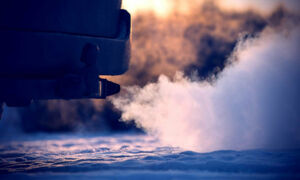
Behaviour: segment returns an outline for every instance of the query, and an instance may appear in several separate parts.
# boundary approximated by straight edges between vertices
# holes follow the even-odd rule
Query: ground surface
[[[104,136],[92,135],[29,135],[12,138],[0,139],[0,179],[107,179],[202,179],[300,179],[300,150],[258,150],[236,151],[225,150],[206,153],[200,153],[189,151],[184,151],[178,148],[163,146],[155,139],[144,135],[108,135]]]

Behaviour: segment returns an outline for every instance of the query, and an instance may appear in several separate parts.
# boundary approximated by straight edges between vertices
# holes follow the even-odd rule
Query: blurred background
[[[132,45],[131,62],[129,70],[124,76],[105,77],[118,83],[123,87],[130,86],[137,86],[142,87],[151,82],[156,82],[159,76],[163,74],[171,78],[179,71],[184,72],[184,75],[192,79],[214,81],[227,64],[226,60],[233,51],[235,46],[240,39],[255,36],[266,28],[281,29],[288,24],[299,24],[299,3],[293,0],[287,1],[273,0],[261,1],[241,0],[243,1],[225,0],[221,1],[195,0],[124,0],[122,6],[132,14]],[[11,108],[5,107],[0,128],[2,134],[12,134],[12,132],[35,133],[44,132],[48,133],[69,132],[109,133],[122,132],[136,132],[141,133],[145,132],[133,122],[120,122],[121,112],[116,109],[109,100],[77,100],[67,101],[59,100],[34,102],[29,107],[21,108]]]

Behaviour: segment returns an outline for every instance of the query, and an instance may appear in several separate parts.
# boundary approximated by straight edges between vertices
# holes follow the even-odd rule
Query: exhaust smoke
[[[300,133],[298,129],[300,122],[300,53],[298,49],[300,45],[299,27],[289,31],[266,29],[259,36],[240,41],[228,61],[230,63],[212,84],[205,81],[195,81],[188,78],[181,73],[177,73],[173,79],[161,75],[156,83],[151,83],[143,87],[127,87],[125,94],[111,98],[113,103],[122,113],[122,121],[129,121],[134,120],[136,124],[144,129],[150,134],[155,136],[168,145],[177,146],[186,149],[201,151],[210,151],[220,149],[280,148],[300,148]]]

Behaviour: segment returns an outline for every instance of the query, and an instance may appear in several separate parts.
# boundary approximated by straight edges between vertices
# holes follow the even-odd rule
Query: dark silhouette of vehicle
[[[94,98],[104,98],[120,91],[119,85],[99,77],[101,75],[120,75],[127,71],[129,65],[130,51],[130,15],[127,11],[120,9],[122,0],[6,0],[0,2],[0,104],[4,103],[8,106],[25,106],[30,104],[32,100],[69,99]]]

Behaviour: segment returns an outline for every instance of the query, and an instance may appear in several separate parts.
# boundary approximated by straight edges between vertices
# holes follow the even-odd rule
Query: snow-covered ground
[[[201,178],[206,179],[300,179],[300,150],[254,150],[238,151],[224,150],[205,153],[201,153],[183,150],[175,147],[164,146],[151,136],[131,134],[111,135],[51,135],[39,134],[41,135],[15,137],[12,139],[1,139],[0,148],[0,179],[197,179]]]

